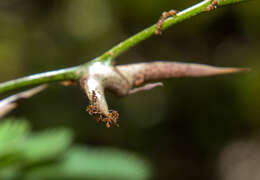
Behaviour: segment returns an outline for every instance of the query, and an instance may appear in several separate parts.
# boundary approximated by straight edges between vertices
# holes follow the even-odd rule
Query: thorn
[[[117,121],[119,117],[119,116],[118,112],[113,110],[109,110],[108,114],[106,115],[102,113],[98,107],[98,98],[95,91],[92,91],[91,104],[87,106],[86,110],[89,114],[91,116],[95,117],[96,121],[100,123],[101,122],[105,123],[106,127],[109,128],[111,127],[111,124],[115,124],[118,128],[119,126],[119,125]]]
[[[2,117],[12,110],[17,106],[17,101],[22,100],[20,99],[25,99],[29,98],[42,91],[48,86],[46,85],[42,85],[37,87],[18,93],[13,95],[6,98],[2,100],[0,100],[0,118]]]
[[[142,91],[150,90],[154,88],[159,86],[163,86],[163,83],[162,82],[159,82],[155,83],[150,83],[145,85],[141,87],[135,88],[131,90],[130,90],[129,94],[132,94]]]
[[[226,74],[230,73],[245,72],[249,72],[250,70],[250,68],[231,68],[225,67],[227,68],[219,68],[215,70],[215,74]],[[212,75],[214,75],[214,71],[212,71]]]

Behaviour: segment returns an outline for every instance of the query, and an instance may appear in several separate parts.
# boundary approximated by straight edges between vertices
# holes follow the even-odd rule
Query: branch
[[[93,62],[101,61],[110,65],[111,65],[115,58],[125,51],[141,42],[150,37],[154,35],[158,24],[156,24],[142,31],[113,47],[109,50],[100,56],[89,62],[81,66],[58,70],[37,74],[25,77],[10,81],[2,83],[0,83],[0,94],[8,92],[14,90],[26,87],[57,81],[72,80],[76,80],[80,79],[83,74],[88,70],[88,66]],[[160,30],[163,31],[174,25],[192,17],[200,14],[207,11],[207,9],[211,4],[215,0],[205,0],[201,2],[176,14],[176,16],[170,17],[164,21]],[[219,0],[216,7],[220,7],[231,4],[242,2],[248,0]]]
[[[17,101],[22,100],[20,99],[25,99],[29,98],[45,89],[47,86],[45,85],[44,85],[31,89],[21,92],[6,98],[0,101],[0,118],[1,118],[7,114],[9,112],[14,109],[17,105]]]
[[[78,80],[76,79],[80,78],[80,72],[78,72],[80,68],[80,66],[76,66],[78,67],[75,67],[63,69],[52,71],[41,73],[20,78],[2,83],[0,83],[0,94],[8,92],[14,90],[22,88],[27,87],[33,86],[46,83],[57,81],[72,80]]]
[[[157,83],[147,84],[141,87],[139,86],[150,81],[153,81],[170,78],[189,77],[199,77],[217,75],[240,72],[249,70],[245,68],[223,68],[205,65],[188,63],[168,62],[162,62],[157,62],[132,64],[128,65],[110,66],[105,65],[100,62],[94,63],[86,76],[82,78],[81,82],[81,86],[84,90],[90,101],[90,105],[86,109],[90,115],[96,117],[97,121],[106,123],[107,127],[114,123],[114,124],[118,125],[117,120],[118,116],[117,112],[113,110],[109,110],[106,100],[104,90],[107,89],[111,91],[115,94],[121,96],[126,96],[138,92],[151,89],[157,86],[162,86],[162,83]]]
[[[150,89],[162,85],[162,83],[145,84],[144,86],[140,87],[140,85],[149,81],[153,81],[167,78],[184,77],[197,77],[231,73],[245,71],[248,69],[230,68],[222,68],[204,65],[172,62],[164,62],[144,63],[119,66],[113,66],[115,58],[130,48],[138,44],[148,38],[154,35],[159,35],[163,31],[174,25],[192,17],[205,12],[209,12],[219,7],[240,2],[247,0],[205,0],[197,4],[178,13],[173,10],[163,13],[157,24],[154,25],[138,33],[115,46],[100,56],[82,65],[74,67],[37,74],[2,83],[0,83],[0,94],[18,89],[56,81],[63,81],[67,80],[72,81],[79,80],[82,88],[83,88],[90,101],[90,105],[86,109],[90,115],[94,116],[98,122],[102,122],[106,124],[106,127],[110,127],[112,123],[119,126],[117,121],[119,114],[115,111],[108,108],[105,96],[105,89],[109,89],[118,95],[123,96]],[[15,104],[6,109],[8,110],[14,108]],[[62,84],[69,85],[74,83],[64,83]]]
[[[157,25],[158,24],[155,24],[136,34],[115,46],[110,49],[102,55],[96,59],[106,60],[110,58],[112,62],[114,60],[113,59],[130,48],[150,37],[154,35],[156,35]],[[160,30],[162,31],[165,30],[174,25],[190,18],[197,15],[201,14],[205,12],[208,12],[208,8],[214,1],[215,0],[205,0],[188,8],[165,20]],[[215,8],[220,7],[232,4],[247,1],[249,0],[217,0],[219,1],[215,1],[215,6],[216,7],[211,10],[217,9]]]

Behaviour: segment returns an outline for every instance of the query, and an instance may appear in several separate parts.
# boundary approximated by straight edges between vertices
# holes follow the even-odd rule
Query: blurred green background
[[[247,150],[247,141],[256,144],[249,147],[257,152],[256,148],[259,142],[260,128],[260,85],[259,81],[260,77],[260,26],[259,22],[260,14],[260,1],[249,1],[249,2],[218,9],[211,13],[194,17],[163,32],[162,36],[153,37],[140,44],[117,58],[118,64],[164,60],[202,63],[219,66],[250,67],[252,72],[239,74],[202,78],[191,78],[173,79],[164,81],[164,87],[122,98],[118,98],[108,93],[107,97],[110,107],[119,111],[120,115],[120,128],[112,128],[108,129],[103,125],[99,124],[84,111],[88,101],[80,87],[63,87],[59,83],[51,84],[48,89],[36,96],[23,102],[10,116],[21,117],[28,119],[34,131],[63,126],[69,128],[74,132],[75,142],[94,148],[108,147],[122,150],[136,154],[152,166],[151,177],[155,179],[176,179],[180,180],[199,179],[233,179],[238,173],[253,174],[260,169],[260,162],[254,165],[255,172],[250,168],[241,168],[238,163],[247,164],[239,156],[245,156],[242,152],[235,156],[229,161],[230,155],[226,155],[235,149],[239,150],[243,149],[231,144],[245,142],[243,147]],[[35,73],[77,65],[85,62],[99,55],[109,48],[137,32],[157,22],[163,11],[173,9],[181,10],[200,1],[190,0],[159,0],[142,1],[138,0],[36,0],[1,0],[0,5],[0,82]]]

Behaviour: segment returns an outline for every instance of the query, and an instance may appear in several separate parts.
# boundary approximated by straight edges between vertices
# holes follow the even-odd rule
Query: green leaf
[[[12,178],[28,180],[72,179],[84,179],[88,178],[93,179],[147,179],[150,174],[150,170],[148,164],[135,155],[117,150],[113,149],[92,149],[90,148],[77,146],[67,150],[72,140],[72,134],[70,130],[64,128],[62,129],[58,129],[46,130],[40,133],[29,133],[29,126],[25,121],[9,119],[0,123],[0,168],[3,167],[0,170],[0,179],[14,179]]]
[[[15,120],[11,118],[3,120],[1,120],[0,127],[0,169],[9,165],[15,163],[21,159],[22,157],[22,145],[26,138],[28,134],[30,129],[29,125],[25,120],[21,119],[17,119]]]
[[[47,130],[43,132],[39,133],[31,134],[31,136],[24,142],[23,147],[23,154],[27,162],[26,164],[31,164],[43,161],[46,161],[55,159],[61,154],[65,152],[72,141],[72,132],[67,129],[63,128],[61,129],[57,129]]]
[[[148,179],[150,173],[150,169],[147,163],[133,154],[124,152],[118,150],[110,149],[91,149],[84,147],[75,147],[66,153],[63,161],[57,164],[37,168],[28,173],[25,179],[31,180],[34,179],[42,180],[55,179],[84,179],[88,178],[93,179],[139,179]]]
[[[29,126],[27,122],[23,120],[17,119],[7,119],[0,124],[0,179],[5,179],[9,178],[23,175],[26,171],[28,169],[39,166],[43,163],[56,160],[60,155],[63,156],[65,151],[66,151],[72,140],[72,132],[66,128],[58,129],[47,130],[40,133],[29,133]]]

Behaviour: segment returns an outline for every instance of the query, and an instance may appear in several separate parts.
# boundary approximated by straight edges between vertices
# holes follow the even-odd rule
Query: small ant
[[[160,18],[157,23],[157,28],[156,26],[155,34],[157,35],[161,34],[161,28],[165,20],[170,16],[172,16],[177,15],[177,11],[173,10],[168,11],[170,12],[163,12],[161,17]]]
[[[96,104],[97,101],[97,97],[95,91],[93,89],[92,94],[92,103],[95,104]]]
[[[105,123],[107,128],[110,128],[112,123],[113,124],[115,124],[118,128],[119,126],[117,120],[119,117],[119,113],[113,110],[110,110],[109,114],[106,116],[104,115],[99,111],[96,102],[97,104],[97,97],[95,91],[92,91],[92,99],[91,104],[87,106],[86,110],[89,114],[90,115],[95,117],[97,122],[101,122]]]
[[[87,106],[86,110],[89,114],[90,115],[92,116],[98,114],[99,113],[98,110],[96,103],[97,101],[97,97],[95,91],[92,91],[92,99],[91,104]]]
[[[213,0],[211,4],[207,7],[207,12],[209,12],[215,9],[217,5],[219,0]]]
[[[89,114],[89,115],[93,116],[98,114],[97,107],[94,105],[91,104],[87,106],[86,110]]]
[[[109,54],[112,58],[114,56],[114,52],[113,51],[109,51]]]
[[[103,119],[102,118],[102,122],[106,123],[106,127],[109,128],[111,127],[111,124],[115,124],[118,128],[119,126],[119,125],[117,121],[117,120],[119,117],[119,113],[115,111],[112,110],[112,112],[110,112],[108,116]]]
[[[110,112],[110,117],[113,123],[118,127],[119,127],[119,125],[117,121],[119,117],[119,113],[116,111],[112,110],[111,114]]]

